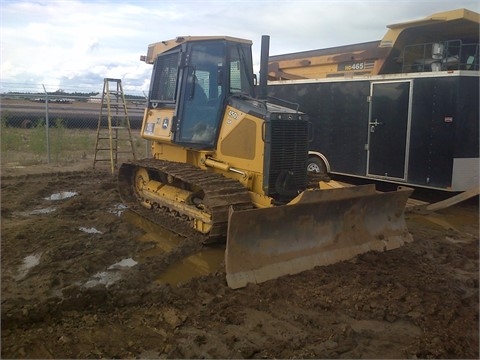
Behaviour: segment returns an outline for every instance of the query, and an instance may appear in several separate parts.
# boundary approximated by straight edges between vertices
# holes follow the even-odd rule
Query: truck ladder
[[[125,97],[120,79],[105,78],[104,83],[96,137],[95,152],[93,166],[94,170],[97,162],[110,162],[112,175],[118,165],[119,154],[128,154],[132,156],[134,161],[136,158],[134,145],[132,139],[130,124]]]

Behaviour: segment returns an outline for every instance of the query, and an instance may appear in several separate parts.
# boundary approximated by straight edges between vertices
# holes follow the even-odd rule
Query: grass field
[[[59,119],[57,120],[55,126],[50,128],[47,135],[46,126],[40,125],[29,129],[9,127],[2,124],[0,129],[1,133],[1,162],[2,168],[11,165],[26,166],[53,163],[60,165],[64,165],[88,159],[94,160],[95,152],[95,148],[97,131],[92,129],[73,129],[64,127]],[[141,138],[138,130],[132,130],[131,133],[134,146],[137,157],[145,157],[147,148],[146,141]],[[110,154],[109,150],[101,151],[97,151],[97,159],[102,158],[109,158]],[[99,147],[105,148],[109,148],[109,144],[108,140],[100,140]],[[119,141],[119,152],[129,144],[125,141]]]

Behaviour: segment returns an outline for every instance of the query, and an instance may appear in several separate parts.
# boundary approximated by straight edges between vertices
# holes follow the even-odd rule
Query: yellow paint
[[[382,66],[387,63],[398,63],[405,46],[426,43],[436,41],[442,41],[442,37],[449,39],[478,38],[478,31],[480,23],[480,14],[466,9],[458,9],[449,11],[441,12],[417,20],[388,25],[386,33],[376,46],[372,42],[342,46],[334,48],[313,50],[290,54],[281,55],[282,59],[271,59],[269,63],[269,79],[276,81],[281,80],[308,79],[339,78],[350,77],[356,75],[377,75],[386,73]],[[432,39],[432,32],[435,33],[436,39]]]
[[[144,116],[143,126],[142,127],[141,134],[143,138],[150,140],[167,141],[167,142],[171,141],[172,134],[171,130],[173,114],[173,109],[146,109]]]

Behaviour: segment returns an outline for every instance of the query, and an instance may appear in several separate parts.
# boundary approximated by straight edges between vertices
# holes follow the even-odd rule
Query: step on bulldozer
[[[412,190],[405,188],[385,193],[377,192],[374,185],[356,186],[330,186],[328,182],[309,182],[307,171],[308,149],[312,131],[308,116],[287,102],[283,106],[267,100],[267,76],[269,36],[262,36],[260,75],[258,83],[253,67],[251,41],[227,36],[182,37],[149,45],[147,54],[140,59],[153,66],[147,107],[144,113],[141,136],[151,142],[152,156],[146,159],[123,163],[119,169],[119,191],[124,203],[136,212],[183,236],[194,231],[202,244],[225,242],[225,268],[228,287],[241,288],[250,283],[259,283],[286,275],[349,259],[361,253],[394,249],[412,240],[405,223],[404,208]]]

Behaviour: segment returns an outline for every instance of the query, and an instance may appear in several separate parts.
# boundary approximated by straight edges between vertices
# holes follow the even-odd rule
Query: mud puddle
[[[198,252],[170,265],[156,280],[158,283],[166,283],[175,286],[181,283],[186,282],[194,278],[214,273],[224,267],[224,256],[225,250],[223,246],[203,247],[199,252]],[[152,258],[163,255],[173,250],[182,243],[183,238],[141,217],[130,211],[126,211],[121,215],[125,220],[145,231],[138,239],[138,241],[152,244],[152,247],[138,254],[136,259],[139,263],[143,263]]]
[[[109,266],[106,271],[104,271],[97,273],[89,280],[82,286],[89,288],[94,287],[98,285],[103,285],[107,288],[122,278],[122,271],[132,267],[139,263],[131,258],[127,258]]]
[[[86,233],[91,234],[102,234],[102,232],[93,227],[88,228],[86,227],[80,227],[79,230]]]
[[[198,253],[190,256],[177,263],[173,264],[155,280],[161,283],[166,283],[175,286],[184,282],[187,282],[193,278],[211,274],[222,269],[223,267],[225,249],[219,247],[217,248],[207,248],[203,249]]]
[[[15,212],[16,216],[26,217],[38,215],[46,215],[57,211],[57,208],[53,206],[49,206],[47,207],[39,208],[28,211]],[[47,197],[42,198],[48,201],[54,201],[54,202],[71,198],[78,195],[78,193],[73,191],[66,191],[54,193]]]
[[[127,206],[124,205],[120,203],[118,204],[116,204],[108,210],[108,212],[113,214],[119,217],[123,214],[122,213],[128,209]]]
[[[52,194],[48,197],[44,198],[45,200],[56,201],[67,199],[75,196],[79,194],[77,192],[69,191],[63,191],[65,192],[60,192]]]
[[[20,280],[24,278],[29,272],[32,268],[40,264],[41,253],[37,254],[34,254],[26,256],[23,260],[22,264],[19,268],[15,277],[15,280]]]

